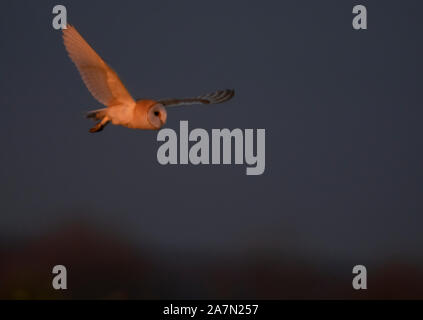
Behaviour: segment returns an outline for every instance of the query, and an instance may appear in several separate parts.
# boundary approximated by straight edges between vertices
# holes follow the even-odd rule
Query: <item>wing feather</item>
[[[76,66],[85,84],[90,92],[98,101],[106,106],[112,106],[117,104],[136,105],[134,100],[125,87],[114,70],[110,68],[94,50],[83,38],[73,26],[67,24],[67,29],[63,29],[63,38],[65,47],[71,59]]]
[[[211,93],[196,97],[190,98],[185,98],[177,99],[179,98],[171,99],[164,99],[157,101],[166,107],[173,106],[187,105],[198,104],[216,104],[224,102],[230,99],[234,96],[234,90],[228,89],[224,89],[226,90],[221,90]]]

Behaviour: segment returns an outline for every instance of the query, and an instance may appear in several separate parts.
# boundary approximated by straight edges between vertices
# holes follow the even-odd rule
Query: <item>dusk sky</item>
[[[361,1],[368,9],[368,30],[356,31],[352,27],[354,1],[183,1],[8,1],[0,4],[1,59],[0,102],[2,110],[0,191],[0,233],[3,244],[48,231],[75,219],[83,219],[125,234],[139,245],[145,243],[166,248],[210,250],[219,252],[261,247],[288,250],[309,258],[319,256],[321,262],[336,260],[361,263],[394,257],[423,261],[422,136],[423,102],[422,79],[422,1]],[[169,109],[166,127],[179,131],[179,121],[188,119],[190,128],[266,129],[266,170],[262,176],[246,176],[245,165],[160,165],[157,160],[157,132],[136,130],[111,125],[97,135],[88,133],[92,122],[84,118],[84,112],[103,107],[89,93],[65,50],[60,32],[52,28],[52,7],[57,4],[66,5],[69,21],[119,75],[131,94],[138,99],[194,96],[226,88],[235,88],[234,99],[219,105],[182,107]]]

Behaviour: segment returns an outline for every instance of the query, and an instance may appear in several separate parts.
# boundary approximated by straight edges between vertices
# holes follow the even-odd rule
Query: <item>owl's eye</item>
[[[157,116],[159,116],[160,112],[158,111],[154,111],[154,115]]]

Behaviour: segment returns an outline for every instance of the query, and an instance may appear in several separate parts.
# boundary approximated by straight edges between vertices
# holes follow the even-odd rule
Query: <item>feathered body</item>
[[[68,25],[63,31],[63,37],[65,46],[71,59],[76,66],[85,84],[93,96],[107,108],[91,111],[87,115],[87,117],[99,121],[94,127],[90,129],[90,132],[99,132],[110,122],[115,125],[119,125],[134,129],[144,129],[155,130],[159,129],[166,123],[167,115],[165,107],[192,104],[214,104],[223,102],[232,98],[234,94],[234,90],[222,90],[194,98],[172,99],[152,100],[148,99],[134,100],[125,87],[114,70],[109,66],[105,62],[83,38],[73,26]]]

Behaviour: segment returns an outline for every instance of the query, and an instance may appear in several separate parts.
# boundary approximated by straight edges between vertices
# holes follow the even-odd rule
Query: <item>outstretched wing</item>
[[[117,75],[90,46],[83,38],[76,29],[68,24],[67,29],[63,29],[63,38],[65,46],[69,56],[76,66],[85,84],[91,93],[98,101],[106,106],[112,106],[118,104],[135,105],[135,102]]]
[[[234,96],[234,90],[227,89],[221,90],[208,94],[196,97],[191,98],[173,99],[164,99],[157,101],[165,106],[177,106],[181,105],[202,104],[216,104],[224,102],[230,99]]]

